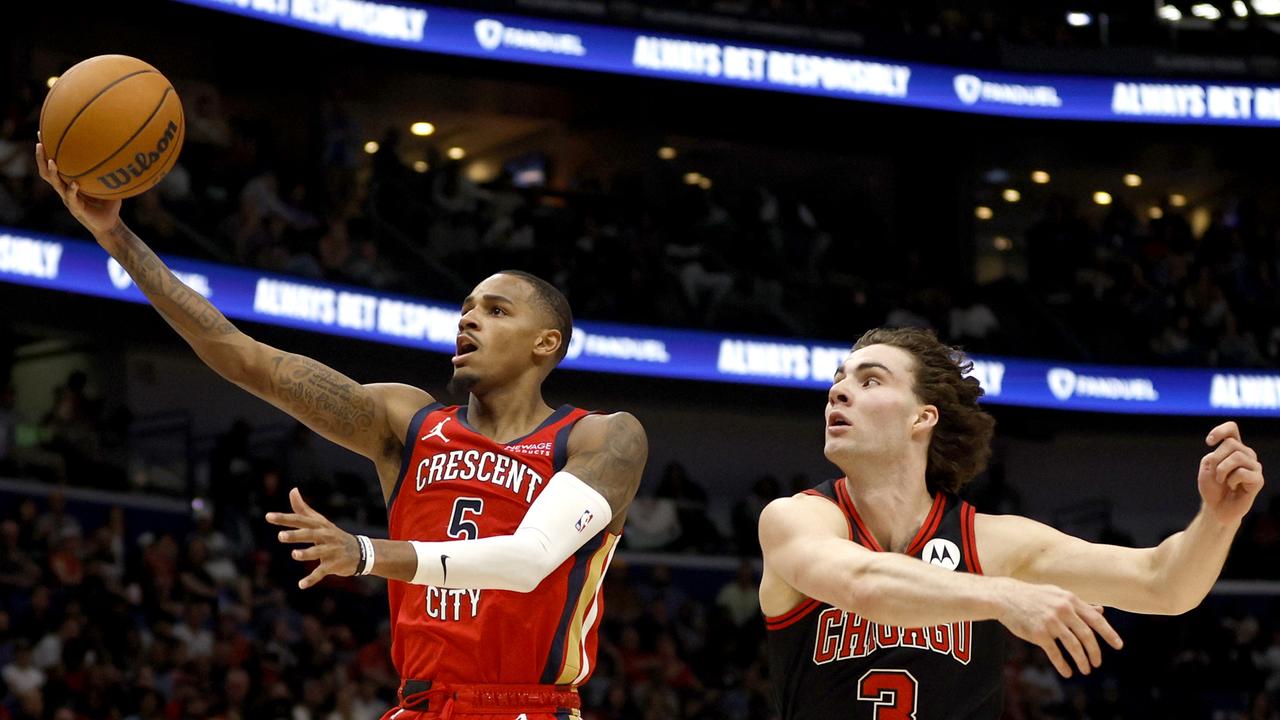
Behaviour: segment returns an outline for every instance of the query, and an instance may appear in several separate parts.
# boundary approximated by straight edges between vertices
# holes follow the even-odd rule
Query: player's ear
[[[924,405],[919,408],[916,419],[913,423],[913,430],[920,431],[929,430],[937,425],[939,418],[939,412],[935,405]]]
[[[550,357],[554,357],[559,350],[563,342],[563,336],[560,330],[556,329],[545,329],[540,332],[535,340],[534,351],[536,355]]]

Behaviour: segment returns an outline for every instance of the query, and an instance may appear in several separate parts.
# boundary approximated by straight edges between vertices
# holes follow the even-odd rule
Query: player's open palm
[[[278,536],[281,543],[309,543],[310,547],[296,549],[291,552],[292,559],[304,562],[320,561],[311,573],[299,581],[299,587],[305,589],[315,585],[328,575],[347,576],[355,574],[359,560],[359,542],[355,536],[340,529],[321,514],[306,504],[297,488],[293,488],[289,495],[293,513],[267,513],[266,519],[269,523],[294,529],[281,531]]]
[[[1091,669],[1100,665],[1102,657],[1097,637],[1101,636],[1113,648],[1120,649],[1123,643],[1119,636],[1103,616],[1100,609],[1085,602],[1073,593],[1056,586],[1032,584],[1014,580],[1003,595],[1007,607],[998,620],[1015,635],[1042,648],[1060,674],[1066,678],[1072,675],[1071,665],[1063,655],[1064,648],[1081,672],[1087,675]]]
[[[91,232],[96,235],[108,232],[118,224],[121,205],[121,200],[105,200],[88,197],[78,192],[79,186],[74,180],[69,186],[58,173],[56,163],[51,159],[46,157],[43,143],[36,143],[36,161],[41,178],[52,186],[75,218]]]
[[[1239,522],[1249,510],[1264,484],[1262,466],[1255,451],[1243,443],[1237,423],[1228,422],[1214,428],[1206,438],[1206,444],[1216,447],[1201,459],[1198,475],[1198,487],[1206,509],[1214,519],[1226,525],[1233,525]]]

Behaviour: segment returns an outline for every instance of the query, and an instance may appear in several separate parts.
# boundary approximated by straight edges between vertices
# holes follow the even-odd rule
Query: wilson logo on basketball
[[[111,190],[117,190],[129,184],[144,174],[163,157],[166,152],[171,146],[179,130],[178,123],[170,121],[156,144],[156,150],[149,152],[140,152],[135,155],[133,162],[97,178],[107,188]]]

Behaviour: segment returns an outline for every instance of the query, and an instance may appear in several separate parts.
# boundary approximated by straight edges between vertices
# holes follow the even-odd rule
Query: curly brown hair
[[[973,364],[959,348],[942,343],[933,331],[917,328],[877,328],[865,332],[854,345],[853,351],[872,345],[883,344],[899,348],[911,354],[915,361],[913,390],[918,400],[938,408],[939,420],[933,429],[928,451],[926,482],[930,492],[943,491],[954,494],[986,468],[991,454],[990,444],[996,420],[978,406],[978,400],[984,393],[977,378],[969,377]]]

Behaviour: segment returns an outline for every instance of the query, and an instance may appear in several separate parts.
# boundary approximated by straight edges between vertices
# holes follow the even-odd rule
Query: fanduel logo
[[[663,340],[647,339],[618,336],[591,334],[575,328],[566,353],[566,359],[573,360],[583,356],[649,362],[664,364],[670,362],[670,355]]]
[[[475,22],[474,30],[477,41],[484,50],[491,51],[504,47],[539,52],[578,56],[584,56],[586,52],[580,36],[566,33],[556,33],[505,26],[502,22],[488,17]]]
[[[966,105],[973,105],[980,101],[1002,104],[1025,106],[1059,107],[1063,104],[1055,87],[1046,85],[1032,86],[1028,85],[997,83],[986,81],[972,74],[962,74],[954,76],[953,85],[957,97]]]
[[[208,277],[200,274],[171,271],[178,279],[201,295],[207,298],[212,297],[212,291]],[[124,268],[113,258],[109,258],[107,262],[107,268],[110,280],[113,286],[119,290],[127,290],[133,283],[132,278]]]
[[[1151,380],[1146,378],[1133,378],[1101,377],[1078,375],[1069,369],[1057,367],[1050,370],[1047,374],[1047,382],[1052,395],[1060,401],[1067,401],[1074,396],[1114,400],[1152,402],[1159,400],[1159,394]]]

